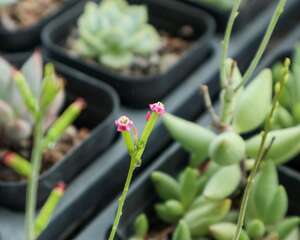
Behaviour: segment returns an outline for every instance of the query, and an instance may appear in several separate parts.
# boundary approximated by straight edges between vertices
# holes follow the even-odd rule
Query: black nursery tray
[[[151,207],[157,200],[157,196],[150,178],[152,172],[157,170],[176,176],[180,170],[182,170],[187,164],[189,158],[187,153],[184,152],[177,144],[173,144],[170,148],[165,151],[144,173],[141,177],[138,178],[132,186],[130,191],[129,191],[122,217],[117,234],[117,240],[128,240],[132,232],[132,226],[135,218],[142,213],[151,211]],[[116,208],[118,204],[118,200],[115,200],[109,207],[95,218],[74,240],[107,240],[114,218]],[[300,198],[300,191],[299,187],[300,181],[300,175],[291,170],[282,166],[279,170],[280,183],[285,187],[289,196],[289,213],[296,215],[300,215],[300,208],[299,204]]]
[[[247,1],[243,1],[243,4],[240,10],[239,17],[236,24],[234,28],[235,33],[242,30],[255,18],[261,14],[265,13],[264,12],[269,6],[277,4],[277,1],[271,0],[249,0]],[[223,11],[219,9],[214,8],[204,4],[200,3],[201,0],[183,0],[187,3],[195,7],[196,8],[205,10],[215,18],[217,25],[217,30],[220,32],[224,32],[226,27],[227,22],[229,18],[231,11],[232,10],[227,10]],[[182,0],[176,0],[179,1],[184,1]]]
[[[74,235],[90,221],[110,203],[122,189],[127,172],[127,168],[129,163],[128,155],[120,137],[104,154],[100,156],[75,179],[71,182],[63,199],[59,205],[49,226],[39,239],[42,240],[49,240],[74,239]],[[169,112],[185,118],[191,120],[197,119],[205,109],[202,98],[199,94],[198,88],[200,84],[206,83],[210,87],[212,96],[216,96],[216,94],[219,90],[218,79],[218,71],[220,55],[217,49],[218,45],[215,40],[212,43],[213,47],[210,54],[205,63],[201,65],[190,75],[185,79],[184,84],[180,85],[172,91],[165,97],[161,101],[165,103],[168,111]],[[259,39],[268,22],[273,11],[273,8],[269,8],[266,12],[257,18],[242,31],[236,35],[232,42],[230,56],[238,60],[241,69],[244,70],[255,50]],[[24,213],[11,211],[4,208],[0,208],[0,234],[4,240],[23,240],[23,229]],[[152,135],[144,155],[142,168],[135,173],[138,174],[163,150],[169,145],[171,139],[163,127],[159,122]],[[122,106],[120,113],[130,116],[134,121],[139,130],[143,127],[145,120],[145,116],[148,109],[133,109]],[[288,3],[286,14],[295,9],[298,0],[290,0]],[[97,228],[100,232],[101,226]]]
[[[61,64],[55,64],[56,71],[65,79],[66,94],[67,96],[65,107],[77,98],[82,97],[87,103],[87,107],[80,116],[74,123],[77,128],[85,127],[90,130],[89,136],[79,145],[73,149],[60,161],[44,172],[40,177],[39,182],[38,205],[42,204],[52,189],[59,181],[63,181],[68,184],[75,176],[111,144],[115,136],[115,130],[112,122],[116,117],[119,110],[119,100],[114,90],[106,84],[96,81]],[[8,182],[0,181],[0,205],[8,207],[17,210],[21,210],[25,208],[26,189],[26,181],[14,182]],[[14,63],[17,64],[16,60]]]
[[[76,25],[78,18],[84,10],[84,4],[80,4],[69,11],[64,15],[49,24],[43,33],[42,38],[43,42],[50,57],[80,70],[98,79],[106,82],[115,88],[120,95],[122,103],[130,106],[141,107],[145,107],[149,102],[153,102],[158,100],[165,96],[179,84],[183,84],[186,77],[200,64],[205,60],[209,51],[209,47],[215,27],[213,19],[206,13],[172,0],[157,1],[155,0],[129,0],[130,3],[140,4],[144,4],[148,7],[150,22],[159,29],[175,34],[182,26],[189,25],[194,29],[195,35],[192,45],[180,58],[180,59],[165,72],[158,75],[153,75],[137,77],[122,75],[98,64],[85,61],[84,59],[70,55],[63,46],[66,41],[66,37]]]
[[[60,14],[64,12],[73,5],[77,3],[82,0],[65,0],[61,7],[53,12],[46,16],[37,23],[27,28],[22,29],[15,31],[9,31],[5,29],[0,24],[0,50],[9,51],[19,51],[32,48],[37,45],[40,41],[40,35],[42,30],[46,24],[55,18]]]

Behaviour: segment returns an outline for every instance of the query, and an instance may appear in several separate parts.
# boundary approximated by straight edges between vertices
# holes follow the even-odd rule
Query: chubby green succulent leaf
[[[198,171],[195,169],[189,168],[189,167],[185,169],[181,178],[180,185],[180,196],[181,202],[186,210],[189,207],[195,198],[197,194],[198,190],[198,183],[197,181],[199,177]]]
[[[183,215],[184,213],[184,209],[182,205],[179,201],[175,200],[169,200],[164,203],[160,203],[155,205],[155,210],[158,216],[164,221],[170,223],[174,223],[178,221]]]
[[[289,111],[280,105],[276,108],[273,125],[278,128],[285,128],[292,127],[295,123],[295,121],[293,117]]]
[[[189,152],[197,156],[197,161],[193,161],[193,167],[196,167],[205,160],[207,159],[208,155],[208,149],[210,144],[216,135],[211,131],[201,126],[170,114],[165,114],[163,118],[163,122],[169,132],[174,139],[181,144],[184,149]]]
[[[244,159],[246,154],[245,148],[245,143],[243,139],[239,135],[235,133],[230,131],[231,132],[226,132],[219,135],[213,140],[209,147],[209,154],[210,158],[218,164],[224,166],[235,164],[237,164],[242,160]]]
[[[209,226],[223,220],[230,210],[231,206],[231,200],[229,199],[225,199],[225,200],[213,202],[209,202],[205,205],[200,206],[196,209],[194,209],[187,213],[184,218],[190,230],[192,237],[199,237],[207,235],[209,231]]]
[[[147,216],[144,214],[140,214],[135,220],[133,228],[134,228],[135,237],[136,236],[141,238],[145,237],[149,230],[149,222]]]
[[[288,236],[283,239],[285,240],[299,240],[300,238],[299,228],[298,230],[297,226],[295,229],[291,231],[291,232]]]
[[[254,188],[252,192],[256,210],[257,216],[257,218],[261,219],[264,223],[265,222],[267,218],[269,213],[269,209],[276,194],[278,183],[278,178],[276,168],[274,164],[270,161],[267,161],[263,167],[261,169],[258,175],[256,176],[254,184]]]
[[[191,234],[187,224],[184,220],[181,220],[177,226],[174,233],[172,237],[172,240],[192,240]]]
[[[274,224],[283,219],[287,212],[288,208],[288,197],[285,188],[282,186],[278,186],[276,190],[276,192],[271,203],[269,207],[268,212],[265,219],[265,223],[270,224]]]
[[[243,92],[238,99],[236,107],[234,114],[233,126],[236,131],[240,133],[244,133],[255,129],[261,125],[264,121],[269,111],[271,106],[272,94],[272,73],[269,69],[265,69],[249,84]]]
[[[152,173],[151,178],[153,182],[155,189],[160,198],[164,200],[176,199],[176,200],[180,199],[180,188],[179,184],[174,178],[169,175],[162,172],[161,172],[156,171]]]
[[[220,222],[222,223],[217,223],[210,226],[209,229],[211,235],[217,240],[231,240],[234,238],[236,230],[236,225],[230,222]],[[242,240],[249,240],[249,238],[247,234],[243,229],[242,231],[239,239]]]
[[[282,164],[293,158],[295,156],[300,152],[300,140],[299,142],[300,134],[300,125],[294,127],[283,129],[278,130],[274,130],[270,132],[267,138],[267,143],[269,143],[273,137],[275,140],[271,148],[266,157],[266,159],[270,159],[276,164]],[[246,152],[248,157],[255,158],[257,155],[258,151],[261,141],[261,136],[260,134],[253,137],[246,141]]]
[[[259,239],[263,237],[266,232],[266,227],[264,223],[261,220],[257,219],[253,219],[247,223],[246,231],[252,240],[253,239]]]
[[[112,52],[112,51],[108,53],[104,53],[104,54],[100,56],[99,61],[103,64],[116,69],[120,69],[127,66],[131,63],[133,59],[133,55],[129,52]]]
[[[203,195],[209,199],[220,200],[225,198],[229,196],[236,191],[236,190],[240,183],[241,179],[241,171],[239,165],[233,165],[225,167],[222,168],[214,174],[208,182],[204,190],[204,191]]]
[[[300,222],[300,218],[298,217],[290,217],[285,219],[276,225],[276,230],[279,236],[279,239],[285,239],[293,230],[299,226]]]

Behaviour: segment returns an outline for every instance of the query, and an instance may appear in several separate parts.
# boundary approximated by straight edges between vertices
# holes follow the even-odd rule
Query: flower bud
[[[6,152],[3,157],[3,160],[4,164],[22,176],[24,176],[28,178],[31,176],[32,168],[32,166],[30,162],[15,153],[11,152]]]
[[[46,147],[50,144],[52,144],[56,142],[62,136],[64,132],[75,120],[86,106],[86,105],[85,101],[81,98],[79,98],[66,109],[63,113],[53,124],[48,131],[45,141],[46,143]]]
[[[36,236],[39,236],[42,231],[46,228],[50,220],[57,205],[63,196],[65,191],[65,185],[63,182],[59,182],[56,186],[52,191],[46,202],[40,211],[40,212],[36,219],[35,226],[35,232]]]

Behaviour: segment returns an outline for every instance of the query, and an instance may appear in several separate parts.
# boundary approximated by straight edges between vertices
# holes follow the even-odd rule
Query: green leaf
[[[140,214],[136,219],[134,223],[134,228],[135,236],[143,238],[144,237],[145,237],[148,232],[149,228],[149,224],[147,216],[144,214]]]
[[[273,224],[283,219],[287,212],[288,208],[288,197],[285,188],[282,186],[278,186],[276,192],[270,205],[268,211],[268,215],[267,213],[265,222],[268,224]]]
[[[255,129],[261,125],[264,121],[266,116],[270,110],[272,97],[272,74],[269,69],[265,69],[253,80],[240,96],[237,102],[236,110],[234,116],[233,126],[236,131],[240,133],[244,133]]]
[[[239,162],[245,158],[245,152],[246,154],[245,147],[245,141],[237,134],[233,132],[226,132],[221,134],[214,139],[210,145],[209,150],[209,154],[210,158],[218,164],[222,166],[225,166],[234,164],[238,164]]]
[[[117,69],[121,69],[126,67],[130,65],[132,63],[133,59],[133,55],[129,52],[111,52],[109,53],[103,54],[99,59],[101,63],[111,68]]]
[[[300,235],[299,230],[297,227],[293,230],[292,230],[290,234],[285,238],[283,239],[286,240],[298,240],[300,239]]]
[[[267,218],[268,214],[268,210],[272,202],[277,190],[278,182],[278,178],[276,168],[274,164],[269,161],[265,163],[265,164],[261,169],[258,175],[256,176],[254,184],[254,188],[252,192],[255,205],[258,216],[258,218],[264,221],[264,223]]]
[[[228,222],[222,222],[220,223],[214,224],[209,227],[209,230],[214,239],[219,240],[231,240],[233,239],[235,235],[236,229],[237,228],[235,224]],[[247,234],[243,229],[242,231],[239,239],[242,240],[249,240],[249,238]]]
[[[267,138],[267,143],[270,143],[271,139],[276,138],[273,144],[266,157],[266,159],[270,159],[276,164],[282,164],[290,160],[297,155],[300,151],[300,125],[294,127],[283,129],[278,130],[274,130],[270,132]],[[261,135],[259,134],[246,141],[246,150],[247,156],[252,158],[256,158],[261,141]]]
[[[192,240],[191,234],[187,225],[185,221],[183,220],[181,220],[176,228],[172,238],[172,240]]]
[[[197,182],[199,175],[197,170],[187,167],[183,173],[180,183],[180,198],[184,208],[187,209],[191,204],[196,196],[196,195],[198,191],[198,182]]]
[[[300,218],[298,217],[290,217],[285,219],[276,226],[276,230],[279,236],[279,239],[283,239],[287,237],[298,225],[299,227],[300,222]]]
[[[249,236],[254,239],[259,239],[263,237],[266,231],[266,229],[265,225],[262,221],[258,219],[253,219],[255,220],[251,220],[247,225],[246,230]]]
[[[166,222],[170,223],[174,223],[178,221],[183,215],[184,213],[184,209],[180,202],[176,200],[168,200],[168,201],[162,204],[156,204],[155,207],[156,212],[159,217]]]
[[[295,122],[292,115],[286,109],[280,105],[276,108],[276,109],[274,117],[274,125],[278,125],[282,128],[292,127],[293,126]]]
[[[231,205],[231,201],[230,199],[226,199],[221,201],[208,203],[205,205],[201,206],[196,209],[194,209],[187,214],[184,218],[185,222],[186,221],[189,228],[193,237],[198,237],[207,235],[209,230],[209,226],[218,222],[222,220],[227,215],[230,210]]]
[[[163,118],[163,122],[169,132],[174,139],[181,144],[184,149],[189,152],[197,156],[198,162],[194,162],[192,166],[195,167],[202,162],[207,159],[208,155],[208,149],[210,144],[216,135],[213,132],[194,123],[169,114],[165,114]]]
[[[161,172],[156,171],[152,173],[151,178],[154,184],[155,189],[160,198],[164,200],[176,199],[176,200],[180,199],[180,188],[179,184],[175,179],[170,176],[166,174]]]
[[[208,182],[204,190],[204,191],[203,195],[209,199],[215,199],[220,200],[225,198],[229,196],[234,192],[235,192],[237,188],[239,185],[241,178],[241,173],[240,169],[238,165],[232,165],[230,166],[224,167],[222,168],[214,174]]]

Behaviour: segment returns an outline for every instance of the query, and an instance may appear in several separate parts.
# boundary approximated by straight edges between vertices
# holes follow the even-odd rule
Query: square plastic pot
[[[192,45],[175,64],[162,74],[142,77],[136,77],[124,76],[107,69],[96,63],[89,63],[78,57],[73,57],[69,55],[63,45],[72,28],[76,26],[78,18],[83,11],[84,5],[82,4],[72,9],[62,16],[54,20],[47,26],[42,35],[43,43],[50,58],[60,61],[109,84],[115,88],[119,94],[124,104],[136,107],[143,107],[150,103],[158,100],[162,98],[179,84],[184,82],[185,78],[206,58],[210,48],[211,39],[214,32],[215,25],[213,19],[206,13],[193,8],[181,3],[171,0],[158,1],[154,0],[144,0],[140,1],[134,0],[130,0],[129,3],[144,4],[148,7],[150,20],[153,25],[169,32],[174,32],[184,25],[191,25],[195,31],[196,37]]]
[[[42,30],[49,21],[55,18],[60,14],[65,12],[69,8],[82,0],[65,0],[59,8],[43,18],[38,22],[32,26],[14,31],[10,31],[6,29],[0,25],[0,50],[7,51],[19,51],[28,49],[32,48],[37,45],[40,41],[40,35]]]
[[[109,86],[103,83],[97,81],[73,69],[71,69],[61,64],[55,64],[56,71],[65,79],[66,93],[67,97],[65,107],[78,97],[84,98],[87,103],[87,107],[75,122],[75,126],[79,128],[84,127],[90,130],[89,136],[77,146],[64,156],[64,158],[40,175],[39,181],[38,206],[45,200],[55,184],[59,181],[63,181],[68,183],[93,160],[98,155],[108,147],[114,139],[115,135],[115,128],[113,122],[119,109],[119,100],[114,90]],[[17,210],[23,210],[25,206],[26,188],[26,181],[14,182],[8,182],[0,181],[0,205]]]

